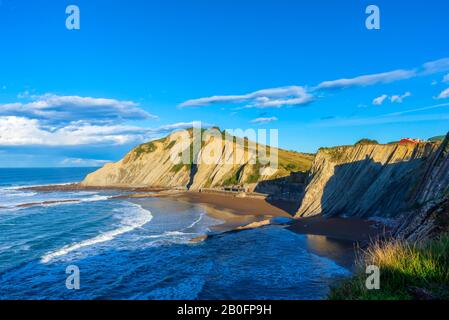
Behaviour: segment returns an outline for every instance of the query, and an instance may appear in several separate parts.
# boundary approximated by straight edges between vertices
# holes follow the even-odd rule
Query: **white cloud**
[[[39,120],[13,116],[0,117],[0,145],[12,146],[15,145],[34,145],[57,146],[72,146],[94,144],[124,144],[143,139],[145,136],[145,131],[138,127],[115,125],[93,125],[86,123],[73,123],[58,129],[49,128],[41,123]]]
[[[422,69],[422,74],[424,75],[433,74],[435,73],[449,71],[449,56],[448,58],[444,58],[437,60],[429,62],[423,64]]]
[[[338,119],[337,120],[321,121],[312,125],[314,127],[341,127],[362,126],[377,125],[381,124],[402,123],[413,123],[426,122],[445,121],[449,120],[449,113],[444,114],[431,114],[417,115],[395,116],[383,116],[366,118]]]
[[[401,69],[385,72],[327,81],[322,82],[316,86],[306,90],[306,86],[294,86],[265,89],[242,95],[225,95],[213,96],[185,101],[179,105],[182,107],[199,106],[208,106],[216,104],[231,103],[247,103],[246,108],[266,108],[275,107],[279,108],[283,106],[294,105],[300,105],[312,102],[315,98],[314,92],[322,90],[333,89],[340,89],[352,87],[392,83],[392,82],[414,78],[420,76],[425,76],[449,70],[449,57],[425,63],[419,67],[411,69]],[[395,102],[399,102],[408,96],[401,97],[397,95],[392,97]]]
[[[305,88],[300,86],[287,86],[289,87],[284,87],[265,89],[242,95],[234,95],[214,96],[190,100],[184,102],[180,104],[181,107],[202,106],[208,106],[216,104],[227,103],[237,104],[238,103],[246,103],[245,108],[277,108],[289,105],[301,105],[309,103],[313,100],[313,96],[307,92]]]
[[[442,82],[445,83],[449,83],[449,74],[446,74],[443,78]]]
[[[4,104],[0,104],[0,116],[15,116],[41,120],[58,125],[81,120],[99,123],[100,122],[109,122],[127,120],[153,119],[158,118],[139,108],[139,104],[131,101],[121,101],[113,99],[72,96],[60,96],[51,94],[47,94],[39,96],[29,96],[29,93],[23,93],[19,96],[23,98],[30,97],[31,102],[20,102]]]
[[[250,121],[250,123],[257,124],[264,124],[269,123],[275,121],[279,120],[278,119],[277,117],[259,117],[261,118],[257,118]]]
[[[407,70],[402,69],[381,73],[359,76],[352,78],[344,79],[346,78],[330,81],[325,81],[318,85],[315,89],[326,89],[343,88],[357,86],[364,86],[389,83],[401,80],[404,80],[420,76],[428,75],[448,71],[449,69],[449,57],[424,63],[421,67]]]
[[[18,94],[17,97],[17,98],[22,99],[31,97],[30,96],[30,92],[27,90],[25,90],[25,91]]]
[[[449,98],[449,88],[448,88],[444,90],[435,98],[438,99],[444,99]]]
[[[121,145],[141,142],[150,140],[178,129],[191,128],[196,122],[185,122],[172,124],[154,128],[145,128],[136,126],[120,125],[99,125],[82,122],[75,122],[56,129],[45,125],[39,120],[13,116],[0,117],[0,146],[30,146],[34,145],[45,146],[72,146],[95,145]]]
[[[330,119],[329,120],[316,122],[311,125],[313,127],[331,127],[377,125],[381,124],[398,123],[425,122],[444,121],[449,119],[449,113],[445,112],[446,113],[416,114],[425,111],[442,108],[447,110],[449,106],[449,103],[443,103],[434,105],[411,109],[398,112],[390,113],[372,117],[354,117]]]
[[[60,162],[60,165],[65,166],[72,166],[77,167],[75,166],[82,167],[94,167],[101,166],[107,163],[111,162],[112,161],[104,160],[89,159],[77,158],[66,158]]]
[[[407,92],[401,95],[398,94],[389,96],[390,95],[384,94],[374,99],[372,103],[374,104],[372,105],[381,105],[388,99],[389,99],[391,103],[402,103],[404,99],[411,96],[412,95],[411,92]]]
[[[400,80],[409,79],[416,76],[416,70],[396,70],[394,71],[368,75],[364,75],[353,78],[333,80],[334,81],[325,81],[319,84],[316,89],[331,89],[344,88],[358,86],[365,86],[379,84],[389,83]]]
[[[390,101],[393,103],[402,103],[404,99],[411,96],[412,95],[411,92],[407,92],[401,95],[393,95],[390,97]]]
[[[374,99],[372,103],[375,105],[382,105],[384,101],[388,98],[388,95],[384,94]]]

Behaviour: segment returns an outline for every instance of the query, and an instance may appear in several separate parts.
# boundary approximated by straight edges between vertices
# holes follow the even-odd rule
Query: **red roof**
[[[419,144],[421,141],[416,139],[408,138],[405,138],[401,139],[399,143],[402,144],[411,143],[415,144]]]

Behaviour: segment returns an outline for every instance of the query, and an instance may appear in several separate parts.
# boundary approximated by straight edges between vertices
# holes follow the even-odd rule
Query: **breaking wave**
[[[121,235],[132,231],[143,226],[151,221],[153,217],[150,211],[144,209],[139,205],[130,203],[131,206],[135,208],[132,217],[127,216],[121,220],[121,226],[118,228],[104,233],[97,236],[93,238],[65,246],[55,251],[48,253],[41,257],[41,262],[46,264],[57,258],[64,256],[72,252],[83,248],[110,241],[117,237]]]

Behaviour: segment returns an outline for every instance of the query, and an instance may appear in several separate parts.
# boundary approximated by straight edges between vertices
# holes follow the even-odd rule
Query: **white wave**
[[[32,197],[37,195],[37,193],[35,192],[12,192],[8,190],[4,189],[5,190],[0,190],[0,194],[2,194],[2,196],[11,197]]]
[[[111,196],[107,196],[95,195],[89,198],[80,199],[80,202],[88,202],[105,201],[111,199]]]
[[[35,185],[20,185],[16,186],[4,187],[1,189],[8,190],[20,190],[29,188],[33,188],[44,187],[49,186],[49,184],[39,184]],[[64,183],[60,183],[50,184],[52,186],[65,186],[70,185],[75,183],[77,182],[68,182]]]
[[[184,230],[190,229],[192,228],[200,222],[201,222],[202,218],[203,220],[204,213],[201,213],[198,219],[196,220],[191,224],[187,227],[183,229],[182,228],[182,232]]]
[[[21,210],[26,209],[30,207],[52,207],[64,205],[70,205],[77,204],[85,202],[90,202],[105,201],[110,199],[113,197],[109,196],[96,195],[86,198],[68,198],[70,197],[64,198],[44,198],[30,199],[29,201],[23,202],[10,201],[9,203],[4,203],[7,205],[5,209],[16,209]]]
[[[185,237],[193,235],[196,235],[196,233],[186,233],[179,231],[167,231],[161,234],[146,236],[146,238],[150,238],[151,239],[155,238],[176,237]]]
[[[140,206],[136,204],[129,204],[136,208],[137,214],[132,217],[124,218],[121,222],[122,226],[114,230],[109,231],[90,239],[89,239],[76,243],[66,246],[53,252],[48,253],[41,257],[41,263],[48,263],[52,260],[56,258],[61,257],[69,253],[86,247],[113,240],[113,239],[122,234],[127,233],[143,226],[151,221],[153,217],[150,211],[144,209]]]

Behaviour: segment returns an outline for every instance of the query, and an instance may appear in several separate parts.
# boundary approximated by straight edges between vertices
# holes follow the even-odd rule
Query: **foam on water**
[[[45,193],[41,193],[20,189],[24,187],[7,187],[5,188],[0,188],[0,203],[3,210],[7,209],[11,210],[12,209],[20,210],[30,204],[34,206],[55,206],[67,204],[71,204],[85,202],[91,202],[108,200],[112,197],[90,192],[77,191],[75,192],[59,192],[57,191]],[[53,203],[43,203],[45,202],[55,202]]]
[[[204,208],[165,198],[132,199],[126,200],[113,197],[119,193],[112,191],[101,191],[35,192],[21,189],[20,185],[28,184],[39,185],[61,183],[83,178],[89,171],[84,169],[0,170],[0,216],[0,299],[206,299],[315,299],[325,297],[329,285],[335,277],[346,276],[349,272],[328,259],[315,255],[309,249],[309,237],[296,234],[277,226],[215,236],[202,243],[192,243],[191,239],[208,233],[211,226],[223,223],[205,214]],[[66,262],[74,263],[83,270],[82,285],[85,290],[70,291],[64,285]],[[15,204],[70,200],[75,202],[60,203],[20,208],[14,208]]]
[[[122,224],[119,228],[109,231],[92,238],[66,246],[55,251],[45,254],[41,259],[41,263],[48,263],[54,259],[64,256],[74,251],[87,247],[112,240],[118,236],[132,231],[143,226],[151,221],[152,217],[153,217],[150,211],[144,209],[140,206],[135,204],[130,204],[130,208],[135,208],[131,212],[132,216],[127,216],[123,218],[121,222]]]

